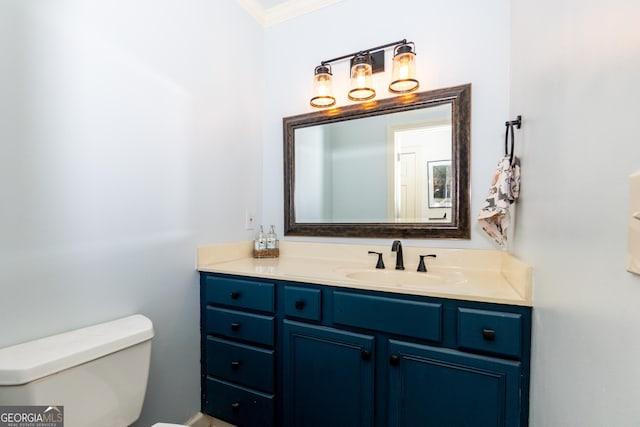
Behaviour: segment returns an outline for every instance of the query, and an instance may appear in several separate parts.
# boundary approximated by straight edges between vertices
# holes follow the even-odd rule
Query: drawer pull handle
[[[495,330],[489,329],[483,329],[482,331],[482,335],[485,341],[495,341],[495,334],[496,336]]]
[[[238,370],[240,366],[240,362],[238,361],[232,361],[231,364],[231,368],[234,370]]]
[[[231,404],[231,407],[233,411],[238,411],[240,408],[240,404],[239,402],[235,402]]]
[[[304,308],[305,304],[305,302],[301,300],[297,300],[296,302],[295,300],[295,308],[298,310],[302,310]]]
[[[240,297],[240,292],[234,291],[230,293],[230,295],[231,299],[236,300]]]
[[[393,366],[398,366],[400,362],[400,360],[399,356],[395,355],[391,355],[393,356],[390,356],[390,364]]]
[[[231,330],[234,331],[238,331],[240,327],[240,324],[238,323],[233,323],[229,326],[231,326]]]
[[[363,350],[361,354],[362,361],[363,360],[367,361],[371,360],[371,352],[368,350]]]

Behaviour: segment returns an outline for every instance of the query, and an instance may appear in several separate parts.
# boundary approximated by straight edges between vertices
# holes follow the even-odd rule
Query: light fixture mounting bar
[[[327,64],[353,57],[357,55],[364,54],[366,53],[383,49],[393,46],[401,44],[407,44],[407,39],[402,39],[402,40],[374,47],[356,52],[345,55],[328,60],[321,61],[321,65],[327,65]]]

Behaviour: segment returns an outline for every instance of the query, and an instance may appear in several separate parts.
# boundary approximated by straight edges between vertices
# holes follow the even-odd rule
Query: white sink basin
[[[348,272],[344,275],[349,279],[363,281],[372,284],[380,283],[379,284],[400,286],[404,285],[409,286],[441,286],[461,284],[468,280],[459,272],[448,272],[443,274],[430,272],[417,272],[398,270],[361,270]]]

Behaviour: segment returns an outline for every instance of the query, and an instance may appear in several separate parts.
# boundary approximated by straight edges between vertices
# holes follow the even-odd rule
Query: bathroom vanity
[[[357,256],[363,248],[355,246],[337,248],[351,252],[342,254],[317,244],[304,256],[259,261],[246,257],[212,261],[201,258],[202,412],[239,426],[410,426],[423,425],[450,426],[527,426],[528,420],[531,326],[530,287],[530,268],[505,254],[492,251],[439,250],[440,266],[432,266],[430,272],[376,270],[371,257]],[[455,259],[466,263],[465,269],[443,265]],[[282,253],[301,253],[300,248],[284,245]],[[234,258],[232,249],[222,257]]]

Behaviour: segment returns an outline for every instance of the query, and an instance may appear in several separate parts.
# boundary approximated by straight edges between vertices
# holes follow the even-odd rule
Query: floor
[[[236,427],[231,424],[225,422],[201,413],[199,413],[190,419],[186,424],[192,427]]]

